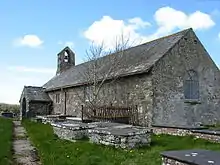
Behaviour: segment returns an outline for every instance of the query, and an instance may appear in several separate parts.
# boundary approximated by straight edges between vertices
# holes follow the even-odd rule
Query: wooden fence
[[[90,108],[82,105],[82,119],[83,121],[87,120],[92,121],[106,121],[122,123],[130,124],[134,125],[138,125],[138,110],[137,106],[124,107],[108,106],[101,106],[94,108]]]

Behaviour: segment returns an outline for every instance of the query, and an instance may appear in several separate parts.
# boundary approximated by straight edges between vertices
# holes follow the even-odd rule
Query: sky
[[[21,93],[24,85],[37,86],[41,86],[46,83],[49,79],[55,76],[57,63],[57,53],[62,50],[65,46],[69,46],[76,54],[76,64],[82,63],[85,58],[85,53],[91,43],[98,44],[103,43],[107,49],[113,46],[115,39],[123,33],[123,36],[129,36],[130,41],[146,42],[156,38],[170,34],[187,28],[192,27],[216,64],[220,67],[220,4],[220,0],[186,0],[182,1],[170,0],[152,0],[154,1],[140,0],[131,1],[125,0],[72,0],[52,1],[38,0],[34,1],[22,0],[18,1],[12,0],[0,0],[0,7],[0,83],[0,102],[18,104]]]

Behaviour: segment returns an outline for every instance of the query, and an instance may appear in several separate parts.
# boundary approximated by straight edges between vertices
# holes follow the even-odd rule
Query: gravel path
[[[13,148],[14,153],[13,157],[16,163],[16,164],[21,165],[40,165],[40,162],[38,157],[37,156],[36,150],[34,148],[31,144],[28,138],[25,130],[23,126],[22,126],[20,121],[13,121],[14,125],[14,131]]]

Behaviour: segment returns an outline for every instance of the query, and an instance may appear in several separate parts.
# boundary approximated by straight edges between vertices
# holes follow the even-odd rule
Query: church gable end
[[[220,115],[218,109],[220,105],[220,94],[219,89],[220,83],[219,74],[219,70],[193,31],[191,29],[163,58],[158,61],[153,70],[154,100],[153,123],[157,125],[170,125],[174,126],[191,125],[195,125],[200,123],[207,124],[211,124],[220,121]]]

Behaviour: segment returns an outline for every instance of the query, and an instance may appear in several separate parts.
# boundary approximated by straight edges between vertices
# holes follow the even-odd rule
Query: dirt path
[[[31,144],[26,134],[26,132],[23,126],[22,126],[20,121],[13,121],[14,125],[14,133],[13,146],[13,150],[14,154],[13,157],[15,161],[16,164],[21,165],[40,165],[39,159],[37,156],[36,150],[34,148]]]

